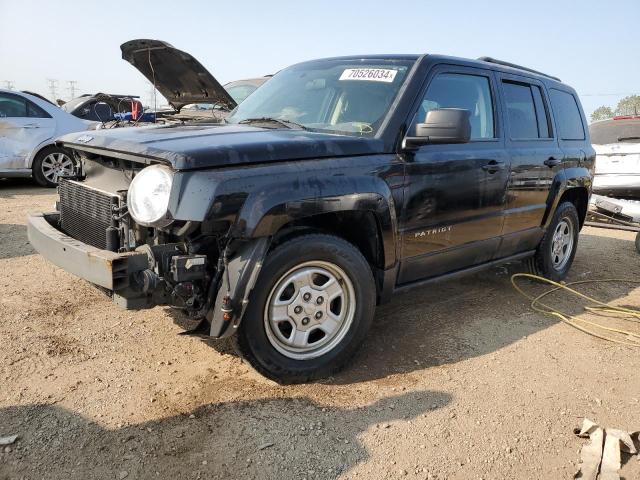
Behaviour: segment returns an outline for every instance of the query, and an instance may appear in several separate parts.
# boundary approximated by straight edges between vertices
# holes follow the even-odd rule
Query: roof
[[[455,62],[455,63],[474,67],[486,68],[507,73],[534,77],[544,81],[562,84],[562,81],[558,78],[548,74],[534,70],[526,66],[522,66],[488,57],[481,57],[478,59],[473,59],[451,56],[436,54],[365,54],[358,55],[330,57],[300,62],[300,64],[335,60],[390,60],[415,61],[426,55],[427,59],[445,62]]]

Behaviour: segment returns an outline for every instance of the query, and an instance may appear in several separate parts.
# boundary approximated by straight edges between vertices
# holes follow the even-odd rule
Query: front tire
[[[374,315],[376,292],[371,268],[360,252],[351,244],[340,238],[328,235],[310,234],[286,242],[269,253],[251,295],[248,307],[236,338],[239,351],[257,371],[269,378],[283,384],[300,383],[328,376],[343,368],[360,346],[371,324]]]
[[[67,176],[73,176],[76,172],[77,168],[76,164],[71,155],[67,150],[58,147],[53,146],[42,149],[35,157],[32,167],[32,176],[38,184],[44,187],[56,187],[60,177]]]
[[[563,202],[557,208],[547,230],[540,243],[534,256],[528,260],[528,266],[531,273],[550,279],[557,282],[566,278],[573,262],[577,249],[579,230],[579,219],[577,210],[572,202]]]

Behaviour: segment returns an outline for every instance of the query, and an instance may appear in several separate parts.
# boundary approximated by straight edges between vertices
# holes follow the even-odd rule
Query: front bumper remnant
[[[67,271],[96,285],[115,292],[126,289],[131,285],[133,275],[149,268],[147,254],[139,252],[130,252],[118,253],[99,249],[72,238],[56,228],[59,223],[59,213],[41,213],[31,214],[28,218],[28,238],[33,247],[44,257],[51,262]]]

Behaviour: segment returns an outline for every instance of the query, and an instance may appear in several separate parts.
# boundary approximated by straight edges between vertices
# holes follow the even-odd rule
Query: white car
[[[64,134],[97,128],[96,123],[80,119],[64,111],[57,106],[38,96],[27,93],[0,89],[0,178],[13,177],[33,177],[39,185],[51,187],[56,186],[60,177],[75,174],[77,164],[68,151],[55,145],[55,139]]]
[[[640,199],[640,116],[634,115],[632,116],[624,116],[592,123],[589,128],[591,141],[596,151],[596,159],[593,192],[597,194],[619,198],[634,199]]]

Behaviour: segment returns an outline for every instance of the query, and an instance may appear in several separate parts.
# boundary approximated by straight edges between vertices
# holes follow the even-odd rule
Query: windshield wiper
[[[274,123],[285,127],[291,129],[298,128],[304,130],[309,130],[306,126],[293,121],[283,119],[279,119],[271,117],[257,117],[255,118],[249,118],[242,120],[237,123],[241,124],[262,123]]]
[[[639,140],[640,140],[640,136],[628,136],[624,137],[620,136],[622,137],[618,137],[618,141]]]

